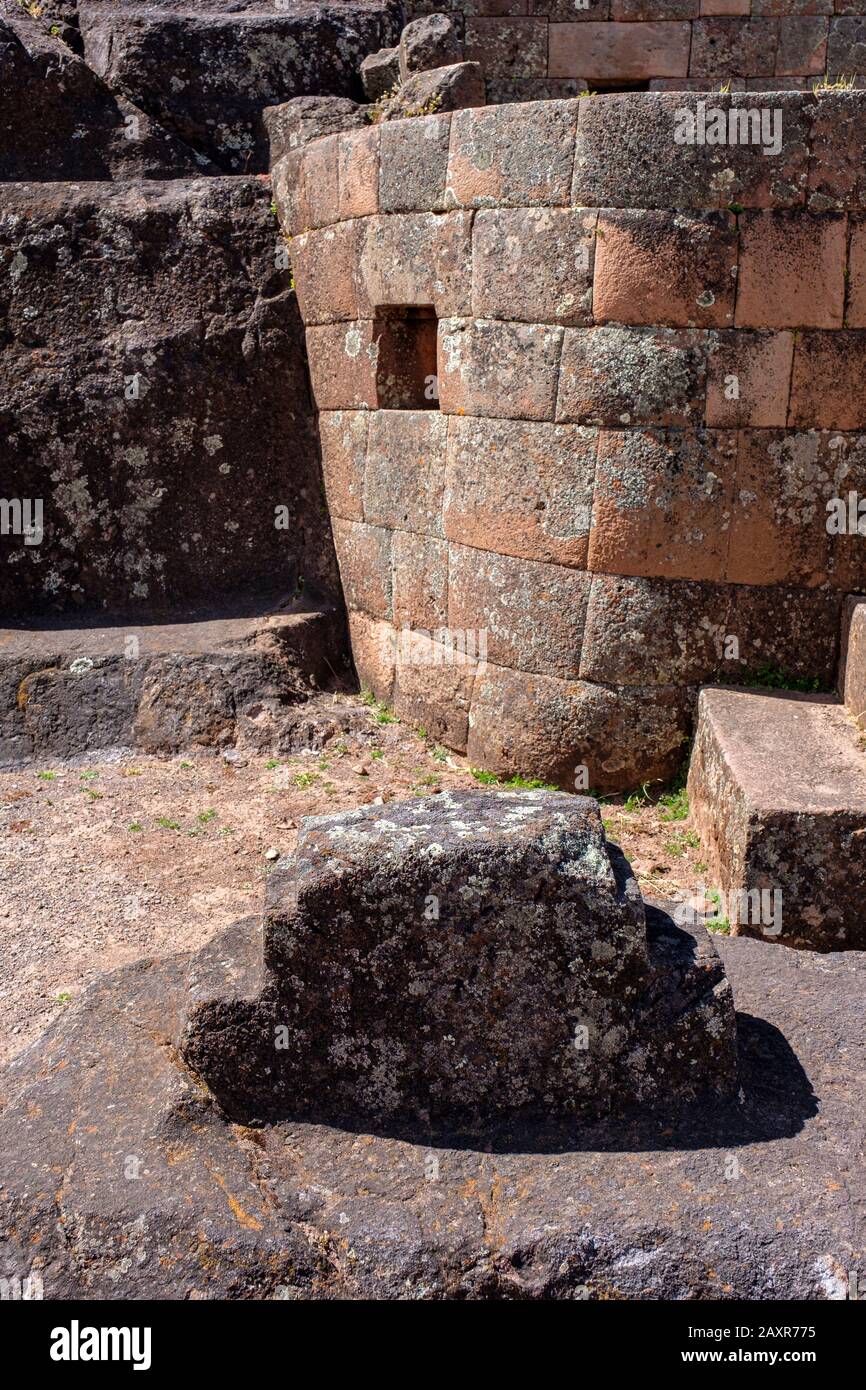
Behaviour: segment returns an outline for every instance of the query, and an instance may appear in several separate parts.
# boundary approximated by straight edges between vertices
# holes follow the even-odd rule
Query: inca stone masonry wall
[[[847,93],[773,96],[782,121],[781,149],[771,157],[758,146],[676,143],[685,102],[696,113],[697,97],[642,94],[540,104],[470,110],[327,137],[276,167],[275,190],[291,250],[320,422],[325,479],[359,675],[377,695],[482,766],[573,784],[576,768],[598,789],[670,774],[682,758],[698,683],[719,677],[740,681],[765,664],[830,685],[836,674],[840,610],[846,593],[866,587],[862,536],[827,534],[827,499],[866,490],[866,401],[861,390],[866,354],[866,98]],[[486,661],[453,661],[451,648],[468,630]],[[725,116],[745,110],[748,97],[718,97]],[[438,374],[438,401],[427,396],[432,373]]]
[[[406,7],[408,18],[433,11],[449,11],[464,34],[466,59],[483,64],[490,102],[569,97],[586,88],[645,86],[652,90],[713,89],[729,82],[734,90],[810,89],[818,74],[855,75],[866,72],[866,0],[452,0],[410,0]]]

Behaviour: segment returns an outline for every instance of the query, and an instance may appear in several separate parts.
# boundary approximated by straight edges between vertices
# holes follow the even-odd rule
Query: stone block
[[[446,207],[446,188],[450,134],[451,112],[384,123],[380,126],[381,153],[380,186],[380,204],[382,212],[444,211]]]
[[[866,173],[863,161],[863,150],[866,143],[866,114],[861,93],[853,91],[828,91],[819,93],[809,111],[811,127],[807,205],[812,211],[819,213],[835,209],[861,211],[866,209]]]
[[[379,210],[380,127],[375,127],[348,132],[339,137],[337,158],[338,168],[339,209],[341,220],[370,216]]]
[[[592,283],[595,248],[596,213],[572,209],[548,208],[504,209],[481,209],[474,218],[472,311],[477,317],[568,324],[586,324],[592,322]]]
[[[566,679],[577,677],[590,577],[583,572],[452,544],[450,548],[449,589],[449,627],[459,630],[486,630],[486,654],[491,662],[518,669],[556,675]]]
[[[370,413],[366,411],[326,411],[319,414],[322,468],[330,516],[349,521],[363,521],[363,489]]]
[[[202,998],[189,1017],[182,1055],[231,1117],[288,1115],[376,1125],[412,1121],[452,1135],[505,1119],[596,1114],[638,1103],[729,1096],[736,1086],[733,1001],[722,970],[686,936],[650,943],[640,894],[625,858],[605,841],[597,803],[556,793],[478,790],[394,803],[304,821],[293,858],[281,862],[269,880],[264,937],[265,980],[258,996]],[[276,1050],[273,1028],[282,1020],[290,1046]]]
[[[631,430],[623,432],[600,431],[588,566],[598,573],[719,581],[724,579],[732,511],[737,453],[735,436],[731,432]]]
[[[415,73],[386,101],[377,108],[378,120],[388,122],[419,119],[434,113],[446,113],[485,106],[486,95],[483,71],[480,64],[473,62],[462,62],[453,65]]]
[[[437,641],[435,630],[432,637],[427,633],[405,629],[397,634],[396,681],[393,707],[401,720],[424,729],[429,737],[455,750],[465,750],[468,736],[470,703],[478,664],[448,641],[448,632],[443,633],[443,641]]]
[[[832,332],[808,330],[797,336],[792,377],[789,424],[795,428],[846,431],[866,428],[866,401],[863,394],[863,384],[866,373],[866,330],[839,330]]]
[[[850,219],[850,235],[848,269],[847,303],[845,315],[845,326],[851,328],[866,328],[866,222],[858,217]]]
[[[365,300],[375,309],[388,306],[434,306],[438,318],[463,315],[470,313],[472,273],[471,214],[459,211],[440,215],[431,213],[395,214],[366,220],[359,278]]]
[[[363,523],[344,521],[334,518],[332,524],[341,580],[349,614],[359,611],[374,619],[392,619],[392,534],[387,529]]]
[[[454,20],[446,13],[432,13],[413,20],[403,28],[398,47],[399,73],[403,83],[414,73],[443,67],[462,62],[464,56],[461,38]]]
[[[466,58],[482,65],[486,78],[546,78],[548,69],[548,22],[543,18],[518,16],[498,17],[478,17],[468,16],[466,20],[465,37]]]
[[[377,50],[370,54],[362,61],[360,71],[362,83],[368,102],[373,103],[391,94],[400,81],[399,49],[394,47]]]
[[[866,600],[853,595],[845,605],[842,627],[842,649],[840,661],[840,692],[847,710],[859,728],[866,732]]]
[[[692,26],[692,40],[688,71],[689,75],[723,82],[732,77],[768,77],[774,75],[779,37],[779,21],[773,18],[739,18],[713,17],[697,19]]]
[[[646,80],[652,77],[686,77],[688,70],[692,26],[688,22],[670,23],[568,23],[550,23],[550,48],[549,75],[554,78],[583,77],[594,82],[607,81],[625,82]]]
[[[442,498],[444,486],[447,418],[435,411],[379,410],[372,414],[369,430],[364,495],[364,516],[371,524],[428,535],[442,535]]]
[[[706,334],[700,330],[629,328],[612,325],[565,331],[557,401],[557,419],[602,426],[653,424],[659,426],[697,426],[703,423],[706,376]]]
[[[470,763],[506,776],[534,777],[572,791],[591,788],[593,792],[625,791],[654,778],[669,780],[682,764],[689,726],[690,691],[660,687],[620,689],[526,673],[488,664],[478,675],[474,689],[467,750]]]
[[[544,423],[454,417],[450,419],[443,515],[446,538],[461,544],[524,558],[580,568],[585,568],[595,466],[596,439],[594,430]]]
[[[709,334],[706,418],[708,426],[728,428],[772,428],[786,426],[794,341],[792,332],[765,333],[731,330]]]
[[[723,665],[724,637],[729,630],[730,586],[711,583],[651,578],[623,577],[594,574],[588,604],[580,676],[583,680],[611,686],[691,685],[710,679]]]
[[[843,214],[815,215],[802,211],[745,213],[741,219],[739,270],[736,315],[736,327],[759,328],[837,328],[842,326],[845,283],[846,245],[846,220]]]
[[[786,17],[779,27],[779,35],[775,63],[776,76],[822,75],[826,70],[829,21],[826,17],[816,15]]]
[[[778,692],[712,689],[701,692],[695,742],[689,777],[690,804],[715,879],[734,905],[731,933],[758,936],[786,945],[821,951],[863,950],[866,940],[862,903],[866,887],[866,769],[841,708],[825,698]]]
[[[378,329],[371,319],[349,324],[341,323],[308,327],[306,337],[310,373],[314,397],[319,411],[373,409],[378,405],[377,368],[379,352]]]
[[[693,327],[726,327],[733,324],[737,235],[733,217],[721,212],[692,216],[670,212],[621,210],[599,212],[592,307],[596,321]]]
[[[531,122],[522,106],[492,107],[480,112],[458,112],[453,116],[446,197],[453,206],[479,207],[493,204],[505,206],[568,205],[577,125],[577,101],[548,102],[534,110]]]
[[[431,632],[448,626],[448,582],[449,560],[447,542],[437,537],[397,530],[393,536],[393,555],[394,565],[393,598],[394,625],[399,629],[409,627],[425,629]]]
[[[679,209],[792,206],[803,202],[807,178],[811,124],[802,98],[776,92],[771,103],[757,104],[746,92],[710,93],[695,79],[700,90],[629,94],[627,102],[614,95],[603,95],[581,102],[572,196],[575,203],[597,207]]]
[[[349,611],[348,617],[353,661],[356,669],[361,689],[368,690],[381,702],[388,706],[392,704],[395,684],[397,637],[394,627],[390,622],[373,619],[361,611]]]
[[[365,225],[363,221],[348,221],[293,237],[288,247],[300,309],[306,326],[339,323],[370,317],[370,302],[362,287],[359,295],[359,259]]]
[[[448,319],[439,322],[439,379],[440,409],[446,413],[526,419],[554,419],[557,379],[563,329],[557,327],[484,320]]]
[[[737,500],[731,531],[727,576],[735,583],[757,585],[787,583],[813,586],[827,581],[829,551],[826,500],[838,492],[841,454],[829,448],[828,437],[815,431],[796,433],[748,430],[741,433],[737,474]]]

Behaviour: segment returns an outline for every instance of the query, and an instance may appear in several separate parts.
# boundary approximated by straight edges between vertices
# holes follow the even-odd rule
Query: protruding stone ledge
[[[525,1117],[584,1116],[730,1093],[735,1084],[734,1016],[729,986],[709,940],[684,936],[658,956],[649,941],[638,887],[622,854],[606,843],[596,802],[555,793],[474,791],[370,808],[304,821],[295,853],[269,880],[264,942],[266,981],[256,1001],[227,994],[199,1005],[191,1014],[183,1047],[185,1060],[237,1121],[290,1117],[374,1125],[421,1123],[450,1132]]]

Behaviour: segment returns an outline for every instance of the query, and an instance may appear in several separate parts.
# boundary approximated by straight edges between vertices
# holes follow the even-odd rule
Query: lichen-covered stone
[[[484,106],[486,100],[483,71],[477,62],[461,62],[412,73],[394,93],[377,108],[377,119],[383,122],[423,117],[439,112],[448,112]]]
[[[606,845],[596,803],[552,793],[475,791],[368,808],[304,822],[293,860],[282,862],[270,880],[264,947],[266,977],[258,1000],[220,996],[192,1010],[183,1046],[184,1057],[235,1119],[288,1115],[388,1122],[425,1121],[435,1127],[476,1127],[507,1116],[596,1114],[665,1098],[694,1099],[707,1090],[724,1097],[734,1085],[732,996],[717,961],[703,960],[680,975],[653,956],[636,884],[622,855]]]
[[[406,25],[401,34],[398,49],[400,79],[405,83],[412,73],[439,68],[462,62],[464,57],[463,44],[456,23],[451,16],[441,12],[419,17]]]

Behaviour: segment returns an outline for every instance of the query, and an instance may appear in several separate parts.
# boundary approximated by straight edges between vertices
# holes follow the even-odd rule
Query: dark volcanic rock
[[[198,155],[123,96],[118,96],[57,38],[48,33],[13,0],[0,0],[0,129],[4,130],[0,151],[0,181],[136,178],[168,178],[216,171],[204,156]]]
[[[866,954],[815,957],[746,938],[718,941],[738,1001],[739,1098],[644,1113],[579,1127],[502,1130],[473,1148],[417,1134],[398,1137],[286,1122],[252,1130],[224,1122],[205,1089],[177,1062],[177,1047],[190,1005],[221,992],[253,998],[261,985],[261,935],[249,920],[222,934],[199,954],[138,963],[102,979],[0,1077],[4,1107],[0,1132],[0,1277],[42,1276],[46,1298],[295,1298],[322,1297],[528,1299],[843,1299],[853,1270],[864,1285],[862,1176],[866,1062],[862,1008]],[[662,955],[679,935],[667,916],[649,911],[649,945]]]
[[[271,167],[283,156],[319,137],[366,126],[367,120],[364,108],[347,98],[333,97],[308,96],[295,98],[288,102],[265,108],[262,114],[262,122],[267,133],[269,148],[269,162]]]
[[[316,746],[345,727],[348,708],[329,697],[311,698],[311,691],[331,690],[344,667],[345,639],[342,611],[318,610],[303,601],[263,595],[246,603],[224,599],[210,609],[198,607],[159,625],[128,613],[74,627],[62,619],[37,627],[0,630],[0,767],[39,757],[71,756],[97,749],[134,747],[156,755],[196,749],[289,752]]]
[[[317,443],[299,318],[285,249],[271,207],[267,180],[219,178],[159,183],[0,185],[0,468],[5,496],[43,500],[43,537],[40,545],[14,534],[0,539],[0,613],[8,616],[91,607],[156,612],[196,599],[265,588],[339,595],[329,526],[322,497]]]
[[[696,952],[693,938],[673,938],[662,955],[648,948],[643,907],[632,872],[619,852],[608,852],[596,802],[557,793],[475,791],[369,808],[303,822],[295,853],[269,880],[264,950],[268,974],[260,1000],[221,998],[203,1004],[190,1020],[183,1056],[237,1120],[285,1115],[383,1123],[419,1121],[450,1129],[526,1114],[602,1113],[617,1106],[730,1091],[734,1081],[734,1028],[730,991],[708,937]]]
[[[387,95],[398,85],[400,80],[399,48],[385,48],[369,55],[362,62],[360,71],[363,88],[368,101],[374,102]]]
[[[398,48],[400,77],[405,82],[412,73],[424,70],[448,66],[462,62],[464,58],[464,45],[453,18],[443,13],[435,13],[412,20],[402,31]]]
[[[265,0],[206,0],[191,7],[178,0],[159,0],[152,4],[110,4],[97,0],[79,0],[78,11],[85,60],[116,90],[122,92],[227,172],[257,172],[267,169],[267,141],[260,117],[263,109],[301,95],[325,94],[363,99],[359,67],[367,54],[397,40],[403,12],[398,0],[279,0],[274,7]]]
[[[483,106],[486,100],[483,74],[481,64],[461,62],[454,65],[416,73],[410,76],[397,92],[380,107],[378,119],[389,120]]]

